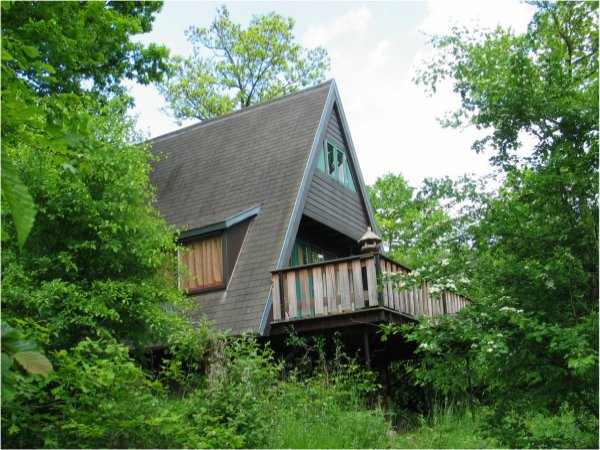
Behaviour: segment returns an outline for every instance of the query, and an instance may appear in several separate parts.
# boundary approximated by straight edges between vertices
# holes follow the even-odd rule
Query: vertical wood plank
[[[394,302],[393,303],[393,308],[397,311],[401,311],[401,308],[400,293],[397,288],[397,286],[392,286],[392,293]],[[396,266],[392,266],[392,271],[398,273],[400,273],[400,268]]]
[[[387,287],[384,283],[381,293],[383,301],[383,305],[387,307],[388,302],[387,293]],[[381,269],[380,273],[383,275],[384,272],[387,272],[385,268],[385,265],[386,261],[382,259],[380,259],[380,269]],[[378,282],[382,280],[377,280]]]
[[[383,298],[383,305],[386,307],[390,307],[389,287],[388,284],[390,283],[385,282],[383,285],[383,292],[382,290]],[[388,264],[386,260],[382,259],[381,260],[380,259],[381,263],[382,274],[386,274],[389,272],[388,269]]]
[[[403,288],[400,292],[401,303],[401,307],[400,311],[408,313],[409,312],[408,301],[408,294],[407,290]],[[404,270],[400,271],[404,274],[405,274]]]
[[[303,269],[299,271],[300,285],[301,304],[302,312],[302,317],[310,317],[310,302],[308,280],[308,269]]]
[[[421,299],[423,307],[423,315],[428,316],[430,315],[429,305],[427,295],[427,286],[426,281],[423,281],[421,288]]]
[[[278,274],[272,274],[272,281],[273,285],[272,296],[273,320],[276,321],[281,321],[281,302],[279,288],[279,281]]]
[[[435,316],[434,307],[433,301],[430,295],[429,288],[429,283],[427,283],[426,286],[426,297],[429,311],[429,315],[430,317],[434,317]]]
[[[422,315],[422,311],[421,292],[421,286],[416,285],[415,288],[415,305],[416,311],[415,311],[418,316]]]
[[[406,312],[408,311],[406,305],[406,291],[403,289],[399,291],[400,304],[399,311],[402,312]]]
[[[296,282],[295,272],[291,271],[286,273],[287,281],[287,285],[288,291],[287,300],[289,311],[289,315],[290,319],[297,317]]]
[[[385,283],[384,289],[387,293],[388,302],[387,307],[391,309],[393,309],[393,294],[392,283],[393,282],[389,281]],[[392,267],[389,261],[385,261],[384,269],[387,274],[389,275],[392,271]]]
[[[361,261],[357,259],[352,262],[353,280],[354,284],[354,288],[355,300],[354,298],[355,309],[359,309],[364,308],[364,299],[362,278],[362,274]]]
[[[335,267],[332,263],[326,266],[326,277],[327,299],[327,304],[328,314],[333,314],[336,310],[336,294],[335,271]]]
[[[338,270],[340,286],[341,306],[342,311],[347,311],[351,310],[350,293],[350,285],[348,273],[348,267],[346,262],[342,262],[338,264]]]
[[[387,286],[386,286],[388,293],[388,306],[391,310],[395,308],[394,301],[394,296],[393,291],[394,293],[393,284],[391,280],[387,282]],[[388,261],[386,265],[386,270],[388,274],[389,275],[394,272],[394,269],[392,264]]]
[[[375,265],[375,258],[371,258],[366,260],[366,267],[368,287],[369,306],[378,306],[377,285],[377,279]]]
[[[323,283],[321,267],[314,267],[313,270],[313,284],[315,307],[315,315],[319,315],[324,313],[324,306]]]
[[[412,292],[413,296],[413,315],[417,316],[419,315],[419,311],[418,292],[418,286],[414,283]]]

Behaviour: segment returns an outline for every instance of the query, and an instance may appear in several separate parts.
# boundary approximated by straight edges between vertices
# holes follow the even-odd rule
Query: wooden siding
[[[334,229],[354,239],[358,239],[364,234],[369,223],[366,208],[358,194],[343,186],[321,170],[315,169],[304,208],[305,215]],[[347,161],[349,161],[354,181],[357,187],[358,183],[353,164],[349,156],[348,148],[337,110],[334,106],[326,130],[325,139],[345,150]]]

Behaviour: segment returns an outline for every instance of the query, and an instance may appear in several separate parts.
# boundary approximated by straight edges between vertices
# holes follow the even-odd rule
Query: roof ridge
[[[232,117],[241,115],[255,110],[261,108],[269,106],[274,103],[288,99],[293,96],[299,96],[334,83],[334,79],[330,79],[321,83],[302,90],[286,94],[252,106],[233,111],[229,113],[183,127],[178,129],[150,139],[146,142],[154,143],[166,138],[172,137],[180,133],[188,131],[192,129],[210,125],[222,120],[226,120]]]

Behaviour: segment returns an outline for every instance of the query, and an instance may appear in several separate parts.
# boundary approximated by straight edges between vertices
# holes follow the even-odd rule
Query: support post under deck
[[[366,370],[371,370],[371,361],[370,357],[369,340],[368,331],[364,331],[364,347]]]

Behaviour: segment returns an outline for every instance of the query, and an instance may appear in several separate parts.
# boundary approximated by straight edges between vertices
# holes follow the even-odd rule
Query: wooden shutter
[[[191,292],[208,288],[224,286],[223,259],[222,234],[190,241],[184,244],[185,250],[180,252],[180,261],[182,265],[188,269],[188,275],[181,278],[181,287]]]

